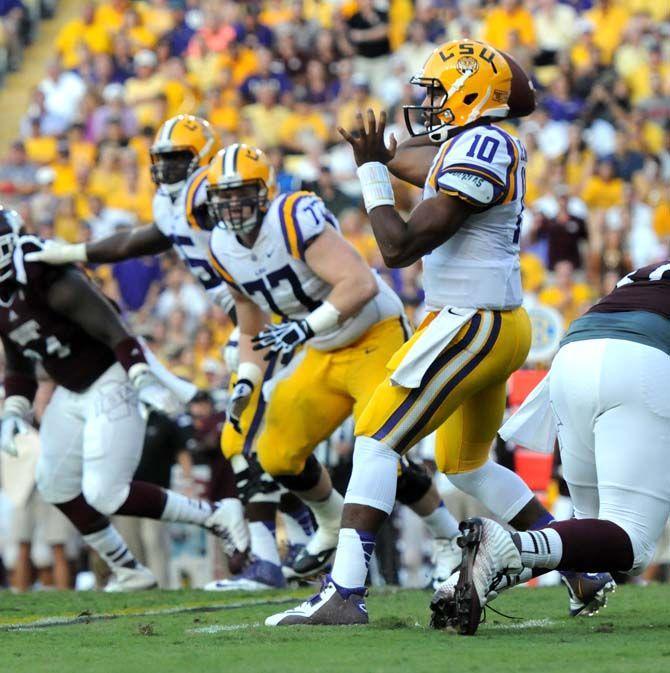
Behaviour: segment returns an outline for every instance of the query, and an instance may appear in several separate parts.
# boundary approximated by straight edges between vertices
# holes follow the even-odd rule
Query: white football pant
[[[88,389],[82,393],[74,393],[60,386],[55,391],[44,413],[40,429],[41,452],[37,468],[37,486],[45,501],[54,504],[70,501],[81,493],[91,506],[105,515],[113,514],[127,499],[129,486],[141,457],[145,430],[145,423],[138,410],[137,395],[122,366],[116,362]]]
[[[564,475],[572,496],[576,518],[597,518],[612,521],[627,532],[633,544],[634,558],[633,574],[640,574],[651,560],[657,541],[662,533],[670,510],[670,356],[658,349],[635,342],[612,339],[596,339],[569,343],[561,348],[552,364],[550,378],[550,398],[557,425]]]

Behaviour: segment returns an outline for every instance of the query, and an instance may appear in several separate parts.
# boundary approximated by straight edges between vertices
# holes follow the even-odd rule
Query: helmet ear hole
[[[477,99],[478,95],[478,93],[474,92],[473,93],[467,94],[463,99],[464,104],[469,105],[470,105]]]

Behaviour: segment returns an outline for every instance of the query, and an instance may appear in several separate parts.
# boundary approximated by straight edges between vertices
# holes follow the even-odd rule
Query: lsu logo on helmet
[[[152,178],[155,184],[165,189],[171,194],[177,193],[183,186],[188,177],[200,166],[206,166],[221,147],[220,140],[207,121],[197,116],[183,114],[171,118],[162,124],[150,149]]]
[[[436,48],[426,61],[421,72],[409,81],[427,90],[423,104],[404,106],[405,121],[411,136],[428,135],[433,142],[440,143],[445,141],[455,129],[464,127],[484,118],[499,119],[510,116],[509,98],[512,92],[513,71],[505,55],[487,44],[473,40],[455,40],[443,44]]]

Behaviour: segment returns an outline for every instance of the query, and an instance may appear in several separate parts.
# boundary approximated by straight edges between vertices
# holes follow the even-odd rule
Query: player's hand
[[[287,364],[296,348],[310,339],[315,335],[307,320],[303,319],[298,321],[290,321],[275,325],[269,325],[266,330],[258,333],[252,340],[254,350],[270,349],[264,357],[265,360],[271,360],[275,353],[280,356],[282,364]]]
[[[31,427],[27,421],[19,415],[12,413],[5,413],[0,420],[0,450],[12,456],[18,456],[18,451],[15,440],[17,435],[28,433]]]
[[[152,410],[160,412],[170,416],[176,415],[181,409],[182,405],[174,394],[160,382],[147,365],[143,363],[139,363],[132,366],[129,371],[129,377],[138,394],[139,408],[142,418],[146,420]]]
[[[248,405],[254,390],[254,385],[249,379],[243,378],[237,381],[228,400],[227,411],[227,418],[237,433],[242,434],[240,423],[241,415]]]
[[[59,265],[77,262],[87,262],[86,243],[72,244],[61,243],[54,241],[46,241],[42,250],[25,254],[25,260],[28,262],[41,262],[53,265]]]
[[[366,114],[367,120],[367,130],[362,112],[356,114],[356,127],[349,131],[338,126],[338,132],[352,147],[357,167],[369,162],[379,162],[385,164],[392,160],[395,155],[397,144],[395,136],[391,134],[389,145],[387,148],[384,138],[384,132],[386,124],[386,111],[381,111],[378,123],[373,110],[368,109]]]

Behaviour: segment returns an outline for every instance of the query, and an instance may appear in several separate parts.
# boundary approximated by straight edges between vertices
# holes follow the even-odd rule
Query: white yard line
[[[554,621],[547,618],[541,619],[533,619],[506,623],[490,624],[486,625],[486,630],[519,630],[533,628],[542,628],[554,625]]]
[[[238,624],[224,625],[216,624],[187,630],[186,633],[191,634],[214,634],[222,632],[242,630],[250,628],[255,628],[262,625],[258,621],[253,623],[245,624]]]
[[[94,614],[65,615],[39,618],[35,620],[1,624],[0,631],[29,631],[45,628],[90,623],[88,622],[110,620],[122,617],[144,617],[161,616],[194,612],[216,612],[251,607],[279,605],[294,602],[300,599],[295,596],[263,600],[259,599],[227,604],[220,603],[214,604],[193,605],[185,607],[175,607],[152,609],[128,609],[111,612]]]

